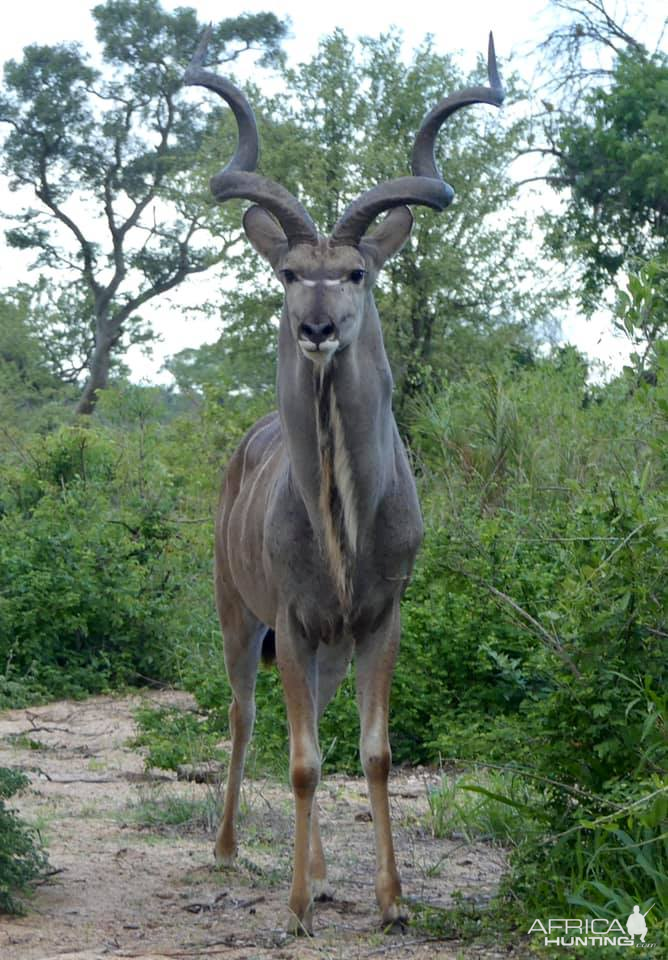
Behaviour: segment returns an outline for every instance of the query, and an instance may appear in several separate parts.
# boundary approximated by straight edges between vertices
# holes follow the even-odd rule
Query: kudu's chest
[[[394,598],[399,597],[406,588],[422,536],[422,522],[414,483],[403,450],[398,449],[399,462],[391,472],[391,481],[381,487],[375,487],[372,495],[358,482],[354,464],[335,465],[336,454],[326,457],[320,473],[318,496],[309,502],[296,490],[288,469],[278,480],[264,520],[263,554],[269,577],[277,586],[279,600],[294,608],[301,623],[321,625],[324,632],[331,625],[373,622]]]
[[[392,463],[384,478],[368,477],[334,448],[325,452],[321,465],[312,465],[313,479],[307,492],[299,489],[276,414],[256,423],[240,446],[227,472],[218,534],[229,575],[248,608],[262,621],[273,626],[279,605],[293,607],[302,622],[325,634],[344,622],[372,622],[394,597],[400,596],[407,584],[422,534],[422,522],[414,481],[398,435],[393,442]]]

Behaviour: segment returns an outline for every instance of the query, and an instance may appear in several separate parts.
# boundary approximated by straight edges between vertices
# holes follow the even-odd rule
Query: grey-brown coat
[[[369,788],[377,853],[376,892],[384,924],[401,921],[400,884],[394,856],[387,789],[391,757],[387,730],[390,683],[399,643],[399,601],[409,579],[423,531],[414,479],[391,409],[392,380],[372,291],[379,269],[408,239],[413,221],[407,203],[445,209],[454,195],[434,165],[433,145],[442,123],[457,109],[479,101],[499,105],[503,97],[490,36],[489,87],[472,87],[444,100],[427,115],[417,135],[412,159],[413,175],[389,181],[364,193],[343,215],[328,238],[320,235],[305,210],[283,187],[254,173],[259,148],[252,111],[238,88],[202,68],[206,39],[201,43],[185,80],[214,90],[230,104],[239,124],[239,144],[234,159],[210,184],[217,200],[241,196],[256,202],[244,215],[244,228],[251,243],[269,263],[286,291],[278,338],[278,410],[253,425],[227,466],[216,526],[216,596],[233,699],[229,710],[232,746],[223,818],[216,841],[216,858],[228,863],[237,852],[235,825],[244,760],[255,717],[255,677],[269,627],[274,631],[276,658],[284,689],[290,734],[290,773],[297,810],[289,930],[311,932],[313,899],[327,893],[326,870],[314,797],[321,770],[317,723],[355,655],[361,758]],[[379,213],[391,212],[371,234],[366,232]]]

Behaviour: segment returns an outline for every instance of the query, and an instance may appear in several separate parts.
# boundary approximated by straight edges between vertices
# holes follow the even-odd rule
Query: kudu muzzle
[[[333,322],[329,320],[319,322],[304,322],[299,325],[298,332],[300,341],[305,341],[317,347],[324,342],[330,340],[332,341],[336,339],[336,328]]]

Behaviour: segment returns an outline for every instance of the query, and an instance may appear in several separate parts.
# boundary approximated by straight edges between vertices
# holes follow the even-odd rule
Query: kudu
[[[312,932],[313,899],[327,894],[326,869],[314,796],[321,769],[317,724],[355,654],[361,761],[368,784],[376,847],[376,893],[384,925],[400,921],[401,887],[393,850],[387,784],[391,758],[388,734],[389,692],[400,635],[399,605],[423,534],[415,483],[391,408],[392,379],[372,290],[381,267],[407,241],[414,221],[407,205],[417,204],[443,211],[455,195],[438,171],[434,158],[434,141],[443,122],[458,109],[478,102],[500,106],[503,94],[490,34],[488,61],[489,87],[471,87],[443,100],[425,118],[417,134],[412,157],[412,175],[388,181],[365,192],[345,210],[329,237],[319,234],[308,213],[284,187],[257,174],[258,137],[253,113],[244,95],[228,81],[204,69],[205,34],[186,73],[185,83],[204,86],[220,95],[234,112],[240,134],[234,158],[210,183],[216,201],[240,197],[254,202],[242,220],[250,244],[267,260],[286,289],[278,337],[278,410],[257,422],[245,436],[226,469],[216,527],[215,560],[216,599],[224,640],[224,656],[233,696],[229,712],[232,746],[222,822],[214,845],[217,861],[229,864],[237,850],[235,826],[245,756],[254,724],[256,674],[263,650],[272,639],[284,690],[290,737],[290,771],[296,817],[289,930]],[[391,212],[371,234],[366,232],[379,213]]]

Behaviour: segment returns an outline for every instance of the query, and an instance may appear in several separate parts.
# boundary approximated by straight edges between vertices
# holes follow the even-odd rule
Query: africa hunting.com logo
[[[653,947],[657,944],[646,943],[646,939],[648,928],[646,919],[653,907],[653,903],[645,913],[641,913],[639,905],[635,905],[624,926],[621,921],[602,918],[572,919],[563,918],[543,920],[536,919],[529,930],[529,934],[542,933],[545,946],[580,947],[609,946]]]

